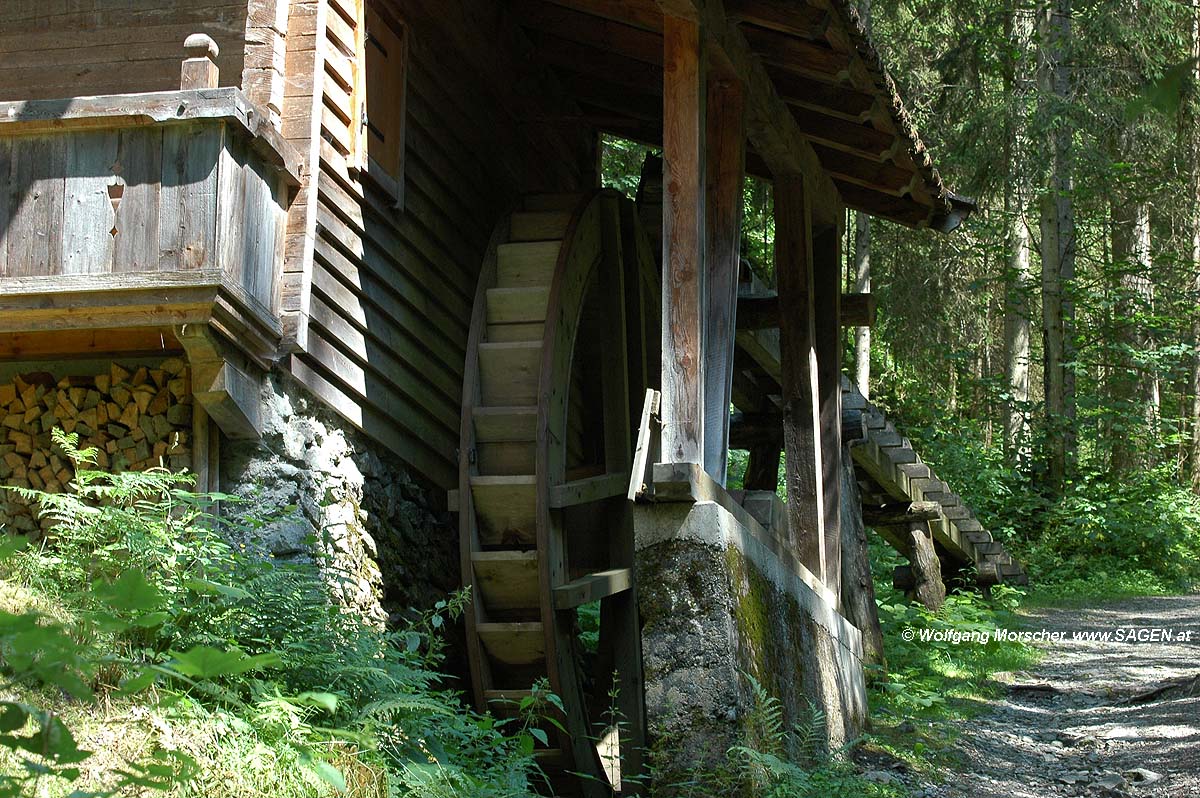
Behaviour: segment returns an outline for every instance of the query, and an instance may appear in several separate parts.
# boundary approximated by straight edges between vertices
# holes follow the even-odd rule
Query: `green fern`
[[[781,702],[774,696],[756,679],[748,673],[742,673],[750,687],[753,703],[753,707],[746,721],[746,734],[749,746],[758,751],[773,755],[782,755],[786,747],[787,737]]]
[[[799,761],[817,763],[826,759],[829,755],[827,744],[827,717],[823,709],[810,699],[809,703],[809,715],[805,722],[794,727],[792,736]]]

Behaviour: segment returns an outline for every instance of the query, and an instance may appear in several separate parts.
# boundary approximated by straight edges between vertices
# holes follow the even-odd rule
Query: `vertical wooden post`
[[[837,226],[820,231],[813,239],[813,300],[818,393],[819,429],[824,506],[824,554],[826,569],[824,580],[836,596],[840,595],[841,565],[840,487],[841,432],[841,383],[842,338],[840,324],[841,277],[839,252],[841,237]]]
[[[210,444],[210,426],[209,417],[201,405],[193,400],[192,409],[192,429],[191,436],[192,470],[196,477],[196,492],[205,493],[210,491],[210,468],[209,464]]]
[[[702,382],[702,324],[705,163],[704,133],[705,105],[703,41],[697,21],[665,15],[664,20],[664,218],[662,360],[662,457],[669,462],[703,463]]]
[[[746,491],[761,490],[778,491],[778,473],[780,461],[780,447],[778,443],[753,446],[749,451],[747,467],[743,480],[743,486]]]
[[[183,44],[187,58],[182,62],[180,86],[181,90],[215,88],[219,85],[219,72],[216,61],[220,49],[213,39],[205,34],[196,33],[188,36]]]
[[[819,578],[828,583],[828,570],[825,558],[825,504],[819,410],[818,372],[815,343],[813,265],[810,204],[802,175],[776,176],[774,187],[774,209],[776,236],[776,270],[780,311],[780,336],[784,447],[786,455],[787,504],[790,533],[802,563]]]
[[[708,230],[705,259],[705,291],[707,295],[703,345],[704,397],[704,469],[720,484],[725,485],[734,356],[734,341],[742,214],[745,147],[743,85],[734,77],[724,77],[709,83],[707,95],[707,186],[706,201]]]

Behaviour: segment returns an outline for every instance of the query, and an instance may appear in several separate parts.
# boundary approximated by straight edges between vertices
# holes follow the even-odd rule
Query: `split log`
[[[159,364],[128,367],[113,362],[103,374],[57,376],[44,372],[22,374],[0,385],[0,481],[5,485],[34,488],[52,492],[67,490],[74,476],[69,461],[53,448],[51,433],[55,428],[79,434],[81,448],[95,448],[97,467],[107,470],[141,470],[152,467],[191,468],[191,457],[187,444],[191,429],[190,372],[185,362],[172,356]],[[11,492],[0,492],[0,524],[13,532],[36,534],[48,526],[36,520],[35,509]]]

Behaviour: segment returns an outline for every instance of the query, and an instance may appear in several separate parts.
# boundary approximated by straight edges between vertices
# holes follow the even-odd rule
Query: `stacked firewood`
[[[73,475],[71,462],[52,444],[51,431],[56,428],[78,434],[80,448],[96,448],[97,468],[116,472],[160,466],[178,470],[191,467],[189,440],[192,428],[192,401],[187,364],[174,356],[153,367],[112,364],[106,374],[58,377],[44,371],[15,376],[10,383],[0,383],[0,484],[56,492],[65,490]],[[11,490],[0,492],[0,525],[7,525],[11,531],[31,531],[38,527],[30,507]]]

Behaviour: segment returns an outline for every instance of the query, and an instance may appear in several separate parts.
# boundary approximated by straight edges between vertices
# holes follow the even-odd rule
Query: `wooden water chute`
[[[609,191],[583,197],[533,196],[498,229],[480,277],[473,312],[464,382],[459,501],[463,583],[473,590],[473,606],[466,623],[475,704],[509,716],[542,680],[562,699],[561,728],[548,724],[548,744],[537,755],[553,794],[608,795],[633,787],[629,775],[639,772],[644,739],[640,644],[633,567],[633,516],[626,494],[631,472],[634,396],[640,398],[656,369],[658,277],[653,257],[630,203]],[[585,644],[580,624],[580,607],[599,604],[599,640]]]

